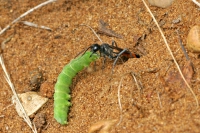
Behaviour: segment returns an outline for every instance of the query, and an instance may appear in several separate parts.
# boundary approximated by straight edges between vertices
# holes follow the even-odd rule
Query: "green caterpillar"
[[[66,124],[67,124],[67,119],[69,108],[72,104],[70,102],[71,97],[70,94],[70,88],[69,88],[72,82],[73,78],[78,72],[82,70],[86,67],[90,65],[90,63],[98,59],[99,57],[100,56],[96,54],[88,51],[86,51],[83,55],[76,58],[70,61],[70,63],[65,66],[62,71],[59,75],[57,79],[57,81],[55,85],[54,102],[54,117],[57,121],[58,122],[63,125]]]

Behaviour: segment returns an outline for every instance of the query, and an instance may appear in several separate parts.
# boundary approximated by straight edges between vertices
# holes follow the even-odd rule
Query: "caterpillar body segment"
[[[84,55],[78,57],[70,61],[70,63],[65,66],[62,71],[59,75],[57,79],[57,81],[54,88],[55,88],[54,99],[54,117],[57,121],[58,122],[63,125],[66,124],[67,124],[67,118],[69,109],[71,105],[70,101],[71,99],[70,92],[70,88],[69,88],[71,84],[73,79],[79,71],[83,70],[86,67],[90,65],[90,63],[98,59],[99,57],[100,56],[96,54],[92,54],[92,52],[86,51],[84,54]]]

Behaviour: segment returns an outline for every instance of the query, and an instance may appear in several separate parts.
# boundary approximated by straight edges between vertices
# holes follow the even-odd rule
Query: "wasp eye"
[[[92,50],[94,53],[98,51],[99,49],[100,51],[100,47],[99,44],[93,44],[92,49]]]
[[[98,51],[98,47],[94,46],[96,47],[93,48],[94,52]]]

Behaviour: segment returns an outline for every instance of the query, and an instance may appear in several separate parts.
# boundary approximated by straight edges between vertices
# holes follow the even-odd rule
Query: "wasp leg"
[[[127,51],[127,49],[123,49],[118,55],[117,53],[117,56],[113,64],[112,70],[111,74],[113,74],[113,71],[116,64],[119,58],[123,53]]]
[[[118,47],[116,42],[113,40],[112,41],[112,46]]]

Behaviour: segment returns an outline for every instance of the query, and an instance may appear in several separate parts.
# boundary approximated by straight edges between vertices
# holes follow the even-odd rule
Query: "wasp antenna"
[[[93,51],[92,54],[91,53],[90,58],[94,53]]]
[[[78,57],[82,52],[83,54],[81,55],[84,55],[85,54],[87,50],[91,48],[91,46],[87,48],[78,53],[74,58]]]
[[[93,28],[88,25],[84,24],[80,24],[81,26],[85,26],[91,29],[96,36],[98,38],[101,43],[103,43],[103,41],[101,39],[94,30]]]

